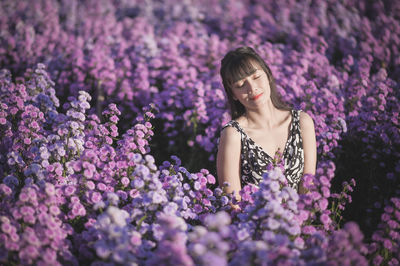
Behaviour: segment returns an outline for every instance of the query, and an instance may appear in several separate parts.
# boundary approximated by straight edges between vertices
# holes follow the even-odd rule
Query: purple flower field
[[[170,0],[166,1],[148,0],[38,0],[5,0],[0,2],[0,265],[327,265],[400,265],[400,1],[272,0]],[[287,186],[279,157],[258,186],[245,186],[241,192],[240,210],[230,208],[235,200],[218,186],[215,168],[216,147],[221,128],[230,118],[219,71],[221,59],[228,50],[244,45],[254,47],[270,66],[284,100],[310,114],[315,122],[318,152],[317,174],[304,176],[304,186],[310,191],[303,196]]]

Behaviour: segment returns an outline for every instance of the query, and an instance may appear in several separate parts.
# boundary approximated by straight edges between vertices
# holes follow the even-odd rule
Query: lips
[[[259,93],[261,94],[255,95],[254,97],[250,98],[254,101],[258,99],[262,96],[263,93]]]

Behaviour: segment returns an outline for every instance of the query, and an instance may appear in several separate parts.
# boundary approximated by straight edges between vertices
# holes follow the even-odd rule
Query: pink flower
[[[129,196],[132,198],[137,198],[135,197],[139,196],[139,191],[135,189],[133,189],[129,191]]]
[[[328,205],[328,200],[324,198],[322,198],[319,202],[319,206],[321,210],[326,210],[326,209]]]
[[[325,198],[328,198],[330,195],[330,191],[328,187],[323,186],[321,189],[322,193]]]
[[[317,192],[313,191],[315,192],[311,192],[311,196],[312,200],[314,200],[315,201],[320,199],[321,197],[321,195]]]
[[[92,202],[95,203],[99,202],[101,199],[102,198],[100,193],[98,192],[94,192],[91,197]]]
[[[121,180],[121,184],[125,187],[129,185],[130,182],[129,178],[125,177],[124,176]]]
[[[68,186],[66,186],[64,192],[65,190],[65,194],[66,196],[70,196],[75,192],[76,188],[74,186],[70,185]]]
[[[85,185],[86,185],[86,187],[90,190],[94,190],[95,189],[95,185],[93,181],[89,180],[90,181],[87,181]]]
[[[39,125],[36,121],[32,121],[30,124],[30,126],[33,130],[34,129],[38,130],[39,129]]]
[[[321,176],[319,180],[320,181],[322,185],[330,187],[328,186],[330,186],[330,182],[328,178],[325,176]]]
[[[101,191],[105,191],[107,187],[106,186],[105,184],[100,182],[100,183],[97,184],[97,188]]]
[[[29,200],[29,196],[23,191],[22,190],[19,196],[19,200],[23,202],[27,202]]]
[[[13,242],[18,242],[20,239],[19,235],[14,232],[15,233],[11,233],[10,238]]]
[[[305,242],[304,241],[301,237],[296,237],[294,241],[295,246],[300,249],[303,249],[304,247]]]
[[[202,175],[199,179],[200,184],[203,186],[207,184],[207,178],[203,176]]]
[[[206,206],[211,206],[211,204],[210,200],[203,198],[202,200],[202,204]]]
[[[383,242],[383,246],[390,251],[392,250],[393,246],[392,241],[388,239],[385,239]]]
[[[7,185],[3,184],[0,184],[0,191],[2,192],[7,196],[11,195],[12,192],[11,187],[10,189]],[[22,191],[20,195],[23,193]]]
[[[24,238],[31,244],[35,246],[40,246],[40,242],[35,233],[33,230],[25,230],[24,234]]]
[[[88,169],[85,169],[83,174],[85,177],[89,179],[93,177],[93,172]]]
[[[3,232],[8,234],[11,233],[11,228],[12,226],[8,223],[2,223],[1,228]]]
[[[60,214],[60,210],[57,206],[52,205],[49,209],[50,213],[56,216]]]
[[[330,216],[326,214],[322,214],[320,217],[320,221],[325,225],[329,224],[331,221],[330,217],[328,217]]]
[[[134,246],[138,246],[140,245],[142,241],[141,240],[141,236],[140,234],[136,232],[132,232],[132,235],[130,239],[130,243]]]
[[[33,215],[35,212],[33,208],[29,206],[22,206],[20,210],[22,215]]]
[[[57,257],[57,256],[56,252],[52,249],[50,248],[46,248],[45,252],[42,254],[44,261],[49,262],[55,262]]]
[[[315,233],[316,231],[315,227],[311,226],[305,226],[302,228],[302,232],[307,235],[311,235]]]
[[[47,195],[51,196],[55,194],[55,189],[54,185],[50,183],[46,183],[45,192],[46,190]]]
[[[215,184],[216,180],[214,176],[210,174],[208,174],[207,177],[208,183],[213,184]]]
[[[116,123],[120,120],[119,119],[116,115],[114,115],[110,117],[110,121],[114,123]]]
[[[136,130],[135,132],[136,136],[140,137],[138,138],[143,138],[145,136],[143,132],[140,130]]]

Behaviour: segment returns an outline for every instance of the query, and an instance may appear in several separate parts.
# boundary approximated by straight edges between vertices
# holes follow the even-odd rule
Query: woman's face
[[[231,88],[233,99],[240,101],[247,110],[256,108],[266,103],[267,100],[270,99],[270,87],[269,80],[267,75],[261,67],[257,66],[254,73],[232,84]]]

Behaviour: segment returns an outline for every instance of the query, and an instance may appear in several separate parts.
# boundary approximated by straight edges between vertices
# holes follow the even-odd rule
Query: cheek
[[[262,83],[264,87],[266,90],[270,91],[270,86],[268,78],[265,78]]]
[[[265,87],[269,87],[269,81],[267,77],[265,77],[259,80],[260,84],[264,85]]]
[[[243,91],[237,90],[236,91],[232,91],[232,98],[235,100],[237,100],[244,97],[245,93]]]

